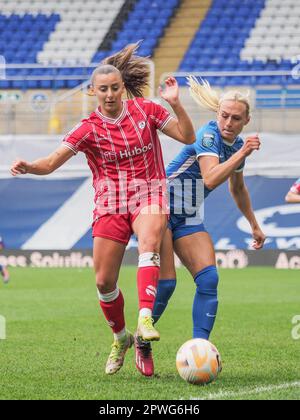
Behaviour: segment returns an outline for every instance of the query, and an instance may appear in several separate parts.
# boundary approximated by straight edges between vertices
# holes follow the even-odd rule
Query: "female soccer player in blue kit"
[[[257,250],[263,247],[266,238],[256,219],[253,211],[249,194],[244,181],[243,170],[246,158],[261,147],[258,135],[249,137],[244,142],[239,135],[250,120],[250,106],[248,97],[236,91],[231,91],[220,97],[205,80],[200,83],[194,78],[190,77],[189,82],[191,95],[197,103],[217,113],[217,119],[206,124],[198,131],[196,143],[184,147],[177,157],[167,167],[170,197],[170,220],[161,251],[161,268],[156,301],[153,312],[153,318],[156,323],[165,309],[176,285],[176,275],[173,249],[192,276],[196,286],[196,291],[192,310],[193,318],[193,337],[208,340],[214,325],[218,307],[217,288],[219,280],[213,243],[205,228],[199,210],[203,201],[213,190],[228,180],[230,191],[238,207],[250,223],[253,237],[253,248]],[[140,362],[152,367],[148,369],[148,377],[154,370],[150,344],[140,341],[140,346],[136,348],[137,358]],[[198,208],[195,209],[198,196]]]

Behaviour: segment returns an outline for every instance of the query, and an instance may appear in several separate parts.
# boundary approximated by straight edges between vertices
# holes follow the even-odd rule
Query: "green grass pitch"
[[[6,339],[0,340],[0,399],[78,399],[101,400],[174,399],[300,399],[300,340],[292,339],[293,317],[300,314],[300,284],[299,271],[287,271],[264,268],[251,268],[243,270],[220,270],[219,312],[211,340],[220,351],[223,363],[223,371],[216,382],[205,387],[196,386],[185,383],[177,373],[175,365],[176,351],[185,341],[191,338],[191,310],[195,285],[185,269],[178,270],[178,285],[167,310],[157,326],[161,334],[161,342],[153,344],[156,373],[153,378],[142,377],[135,368],[133,348],[127,354],[125,364],[119,373],[109,377],[105,375],[104,368],[112,340],[110,330],[105,321],[98,304],[92,270],[60,269],[11,269],[11,282],[7,285],[0,283],[0,315],[6,319]],[[126,267],[121,270],[120,285],[125,298],[127,327],[134,332],[137,319],[137,295],[135,275],[136,268]]]

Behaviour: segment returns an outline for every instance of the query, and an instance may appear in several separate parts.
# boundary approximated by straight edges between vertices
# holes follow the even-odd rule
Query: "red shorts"
[[[119,242],[123,243],[127,245],[133,233],[132,225],[137,217],[141,213],[142,209],[149,205],[149,203],[145,203],[137,208],[134,213],[118,214],[107,214],[96,218],[93,224],[93,237],[100,237],[113,240]],[[159,201],[154,202],[151,199],[151,204],[157,204],[162,210],[164,214],[168,217],[169,215],[169,209],[165,199],[163,197],[159,197]]]

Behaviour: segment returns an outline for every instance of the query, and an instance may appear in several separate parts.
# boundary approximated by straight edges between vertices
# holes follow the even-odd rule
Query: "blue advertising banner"
[[[76,178],[68,180],[7,179],[0,180],[0,193],[1,197],[0,212],[0,233],[7,248],[14,249],[76,249],[87,249],[92,247],[91,229],[93,205],[93,194],[90,178]],[[290,250],[300,249],[300,204],[285,204],[285,196],[294,180],[286,178],[270,178],[258,176],[250,176],[245,179],[249,190],[256,216],[267,238],[265,249]],[[226,183],[210,194],[205,202],[204,217],[204,222],[213,239],[216,249],[224,250],[251,249],[252,238],[250,226],[240,212],[229,192]],[[136,247],[136,241],[133,237],[128,247]]]

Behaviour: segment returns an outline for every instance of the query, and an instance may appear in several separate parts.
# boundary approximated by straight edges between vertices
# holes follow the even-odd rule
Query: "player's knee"
[[[148,230],[147,233],[143,234],[144,235],[139,235],[138,240],[140,253],[151,252],[159,252],[161,245],[164,233],[165,233],[165,223],[158,223],[151,227],[151,230]]]
[[[217,296],[217,289],[219,281],[219,276],[217,270],[215,266],[209,266],[197,273],[195,277],[195,281],[197,288],[197,292],[201,294],[212,296]]]
[[[158,252],[160,250],[161,242],[161,235],[155,235],[151,234],[151,235],[140,238],[139,239],[139,247],[140,253],[154,252]]]
[[[115,280],[110,278],[109,276],[102,272],[98,272],[97,274],[96,272],[96,286],[99,292],[102,294],[110,293],[112,291],[116,288],[116,282]]]

